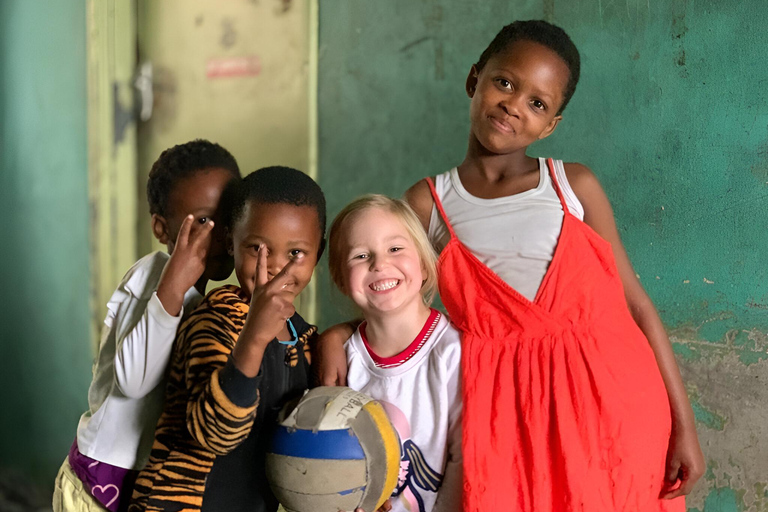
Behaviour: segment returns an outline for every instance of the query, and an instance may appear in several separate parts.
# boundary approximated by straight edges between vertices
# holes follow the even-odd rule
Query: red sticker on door
[[[259,74],[261,68],[259,56],[239,56],[237,57],[230,57],[210,59],[206,65],[206,76],[209,78],[233,77],[242,76],[254,76]]]

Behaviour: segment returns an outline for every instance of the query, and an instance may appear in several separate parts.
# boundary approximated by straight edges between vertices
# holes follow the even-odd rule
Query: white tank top
[[[564,212],[550,177],[545,158],[539,158],[540,177],[538,186],[530,190],[510,196],[491,199],[484,199],[473,196],[463,187],[456,168],[437,176],[435,182],[436,192],[458,239],[483,263],[519,293],[530,300],[534,299],[553,256],[561,230]],[[571,213],[583,221],[583,208],[567,181],[562,161],[554,160],[555,174]],[[433,205],[428,232],[429,239],[439,253],[450,240],[450,235],[437,209]]]

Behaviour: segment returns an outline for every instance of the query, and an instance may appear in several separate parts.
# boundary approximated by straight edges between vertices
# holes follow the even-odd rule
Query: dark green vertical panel
[[[79,416],[85,408],[92,356],[89,335],[89,279],[86,117],[86,15],[84,2],[30,2],[23,0],[4,0],[0,5],[0,207],[2,214],[0,268],[3,298],[0,313],[0,334],[2,353],[0,360],[0,465],[14,467],[51,487],[53,478],[72,441]]]

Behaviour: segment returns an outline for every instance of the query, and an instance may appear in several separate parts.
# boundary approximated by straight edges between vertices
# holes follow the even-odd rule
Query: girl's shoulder
[[[573,192],[583,207],[584,213],[584,221],[599,233],[604,232],[600,225],[613,222],[613,211],[598,178],[590,168],[580,163],[564,163],[563,165],[567,179]]]
[[[408,189],[404,195],[404,199],[414,211],[421,222],[425,230],[429,229],[430,218],[434,202],[429,186],[427,182],[427,178],[420,180]],[[435,180],[434,176],[429,179]]]
[[[461,352],[461,338],[459,330],[457,329],[446,314],[441,312],[441,315],[432,335],[435,339],[433,348],[432,349],[437,356],[441,358],[447,358],[452,359]]]
[[[200,309],[218,310],[224,308],[225,310],[234,309],[241,313],[247,314],[249,303],[243,296],[241,288],[235,285],[229,284],[214,289],[209,292],[198,307]]]
[[[570,186],[580,201],[584,202],[584,198],[588,198],[596,189],[602,191],[602,188],[594,172],[588,167],[580,163],[563,163],[563,167]]]
[[[177,338],[208,330],[213,333],[230,332],[235,324],[242,324],[248,312],[249,304],[242,296],[240,288],[234,285],[224,285],[209,292],[193,312],[183,321],[178,330]]]
[[[434,371],[435,368],[439,368],[438,374],[443,375],[443,378],[454,381],[460,378],[461,366],[461,336],[460,331],[456,328],[447,315],[443,313],[433,335],[435,339],[429,351],[429,365],[433,367],[430,371]]]
[[[565,163],[564,168],[572,189],[584,208],[584,222],[603,238],[612,244],[615,253],[620,251],[626,259],[616,226],[612,206],[595,173],[589,167],[576,163]],[[633,270],[630,275],[634,276]]]

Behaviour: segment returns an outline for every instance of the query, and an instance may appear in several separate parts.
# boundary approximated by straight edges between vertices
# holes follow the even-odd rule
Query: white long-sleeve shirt
[[[182,311],[175,317],[167,313],[157,296],[156,291],[163,270],[170,257],[166,252],[154,252],[142,258],[128,271],[108,302],[98,355],[93,368],[93,379],[88,392],[89,410],[82,415],[77,430],[78,449],[83,454],[98,461],[122,468],[140,470],[147,461],[154,437],[154,430],[163,406],[166,371],[177,329],[185,309],[192,311],[203,298],[193,286],[185,294]]]
[[[416,350],[390,359],[390,365],[374,361],[365,345],[362,325],[345,344],[348,363],[347,385],[362,392],[381,402],[400,436],[402,453],[400,476],[391,500],[393,512],[461,511],[462,484],[461,455],[460,336],[445,315],[440,315],[432,332],[428,321],[421,340],[417,338],[409,349]],[[391,362],[397,358],[406,360],[394,367]]]

